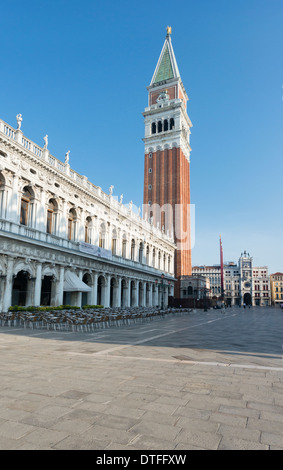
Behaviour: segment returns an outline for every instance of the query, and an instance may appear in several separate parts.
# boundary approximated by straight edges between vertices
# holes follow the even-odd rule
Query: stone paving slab
[[[127,330],[128,342],[119,340],[127,335],[125,328],[120,337],[117,329],[117,342],[113,341],[113,332],[108,334],[108,341],[96,342],[95,335],[64,336],[61,332],[14,332],[0,327],[0,449],[23,450],[74,450],[81,449],[104,450],[179,450],[283,450],[283,365],[281,357],[269,357],[252,354],[235,355],[225,351],[203,349],[170,347],[169,343],[163,346],[153,344],[148,340],[154,332],[147,331],[143,324],[143,342],[138,344],[130,339],[131,329]],[[160,324],[157,333],[167,334],[164,328],[166,323]],[[152,323],[147,327],[152,330]]]

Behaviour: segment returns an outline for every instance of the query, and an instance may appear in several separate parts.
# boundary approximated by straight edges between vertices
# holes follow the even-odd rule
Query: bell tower
[[[187,113],[187,105],[188,97],[181,79],[171,40],[171,27],[167,27],[167,35],[148,90],[148,105],[143,113],[145,126],[145,136],[143,140],[145,145],[144,172],[144,217],[165,232],[173,235],[177,246],[175,256],[175,277],[179,280],[175,285],[175,297],[180,298],[180,276],[192,274],[191,258],[190,215],[190,129],[192,125]]]

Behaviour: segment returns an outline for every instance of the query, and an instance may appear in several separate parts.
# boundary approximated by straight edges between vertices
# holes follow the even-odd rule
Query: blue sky
[[[237,261],[242,251],[246,250],[253,256],[255,265],[268,265],[270,272],[283,271],[283,227],[282,206],[283,148],[283,0],[224,0],[138,1],[56,0],[15,0],[11,2],[1,2],[1,59],[0,118],[16,128],[16,114],[23,114],[22,130],[27,137],[43,147],[43,136],[48,133],[50,153],[63,161],[66,151],[70,150],[70,166],[107,192],[110,185],[114,185],[114,194],[118,196],[123,192],[125,204],[131,200],[137,207],[143,203],[144,127],[142,112],[147,105],[147,90],[165,39],[167,25],[172,26],[172,42],[183,83],[189,96],[188,113],[193,124],[191,139],[191,200],[196,212],[196,242],[192,252],[193,264],[215,264],[219,262],[219,233],[223,240],[224,259]]]

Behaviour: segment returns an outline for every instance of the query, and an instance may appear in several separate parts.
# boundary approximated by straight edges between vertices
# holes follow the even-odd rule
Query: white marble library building
[[[0,120],[0,311],[5,312],[13,305],[27,306],[92,305],[102,305],[106,307],[155,306],[167,307],[168,297],[174,294],[174,258],[175,246],[173,238],[146,220],[133,208],[132,203],[123,204],[122,196],[118,199],[113,196],[113,187],[106,193],[71,168],[68,151],[63,162],[51,155],[48,149],[48,136],[44,136],[44,146],[40,147],[24,136],[22,129],[22,116],[17,114],[17,129]]]

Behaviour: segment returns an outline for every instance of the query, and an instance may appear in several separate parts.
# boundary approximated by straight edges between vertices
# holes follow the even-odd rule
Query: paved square
[[[128,450],[253,449],[265,450],[283,449],[283,377],[282,344],[283,313],[275,309],[250,309],[230,308],[224,314],[217,310],[204,311],[137,324],[98,330],[92,333],[24,329],[0,327],[0,449],[71,449]]]

